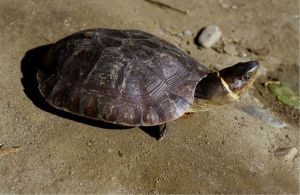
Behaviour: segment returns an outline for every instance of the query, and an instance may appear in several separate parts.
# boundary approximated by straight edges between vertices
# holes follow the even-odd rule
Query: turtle
[[[206,110],[212,107],[229,103],[238,99],[253,83],[259,65],[257,61],[238,62],[234,65],[218,71],[212,71],[197,61],[182,50],[167,41],[147,32],[136,30],[123,30],[99,28],[95,28],[77,32],[59,40],[50,47],[43,58],[43,65],[37,70],[37,78],[39,91],[48,104],[58,109],[88,118],[128,127],[149,127],[158,129],[158,139],[163,138],[167,131],[168,127],[167,123],[179,118],[187,113],[195,113]]]

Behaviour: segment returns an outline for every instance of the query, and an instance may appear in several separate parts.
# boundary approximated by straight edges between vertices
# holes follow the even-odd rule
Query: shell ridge
[[[167,90],[168,87],[167,86],[163,81],[160,81],[158,84],[149,91],[148,91],[151,98],[153,99],[157,99],[157,96],[158,98],[160,94],[163,93],[163,90]]]
[[[146,65],[145,67],[153,73],[154,73],[154,75],[158,78],[163,81],[165,81],[166,84],[167,82],[164,74],[164,77],[160,77],[158,73],[148,66]],[[162,72],[163,72],[162,68],[161,71]]]
[[[185,78],[180,75],[182,71],[183,72],[186,69],[182,67],[179,68],[181,69],[179,69],[172,75],[168,78],[167,79],[170,84],[170,86],[175,88],[180,85],[185,81]],[[185,75],[187,74],[187,71],[184,72],[186,72]]]
[[[156,104],[157,107],[161,114],[162,114],[163,118],[161,121],[166,121],[167,117],[166,118],[166,114],[162,107],[161,108],[160,104]]]
[[[117,91],[116,96],[117,94],[116,98],[117,96],[116,100],[119,105],[121,102],[122,95],[121,95],[126,85],[128,77],[129,77],[131,69],[131,67],[130,63],[127,63],[127,64],[123,73],[123,79],[122,83]],[[119,110],[120,110],[117,106],[117,115],[116,120],[117,124],[120,124],[121,119],[119,118],[125,114],[123,113],[121,113],[122,115],[119,114]]]
[[[179,97],[183,100],[190,105],[192,105],[193,102],[190,102],[184,98],[180,95],[176,93],[169,90],[167,90],[168,92]]]
[[[55,76],[54,74],[50,76],[45,80],[41,83],[39,84],[39,88],[42,93],[42,95],[46,98],[48,98],[51,93],[57,82],[56,74]]]
[[[91,70],[90,70],[85,79],[83,79],[83,84],[87,84],[88,80],[89,80],[92,73],[98,68],[99,62],[100,61],[102,57],[106,56],[108,55],[103,55],[104,51],[108,50],[108,49],[112,47],[108,47],[106,48],[105,48],[102,50],[100,55],[99,56],[99,57],[95,63],[95,64]]]
[[[83,41],[82,42],[82,43],[78,45],[77,45],[73,48],[73,52],[74,50],[75,52],[74,51],[72,56],[71,54],[65,61],[65,62],[61,68],[61,71],[63,71],[63,70],[67,64],[69,64],[70,61],[74,59],[75,56],[76,58],[77,54],[78,54],[84,50],[86,49],[82,46],[88,44],[87,42]],[[55,50],[57,49],[59,48],[55,48]],[[82,40],[84,40],[83,38]],[[77,50],[78,48],[78,52]]]
[[[157,75],[160,75],[154,70],[150,67],[149,67],[147,62],[151,61],[149,60],[145,60],[147,61],[143,61],[145,62],[143,63],[147,65],[143,67],[145,67],[149,69],[149,70],[155,74],[155,76],[157,76],[162,80],[168,85],[168,84],[164,70],[164,69],[161,63],[159,62],[158,61],[156,65],[159,69],[159,73],[160,72],[165,76],[161,77]],[[149,48],[151,47],[145,46],[151,50],[153,50],[153,48]]]
[[[130,76],[130,71],[131,73],[133,59],[130,59],[126,65],[125,70],[124,68],[123,79],[122,84],[119,88],[117,92],[117,95],[120,100],[121,96],[121,95],[125,86],[129,76]]]
[[[149,107],[152,105],[150,104],[149,106],[149,101],[150,103],[152,102],[156,99],[154,98],[152,98],[150,93],[147,88],[147,85],[141,85],[141,83],[146,80],[142,79],[146,76],[146,74],[142,68],[138,71],[140,71],[141,75],[143,75],[143,77],[139,77],[140,81],[140,87],[143,91],[143,98],[141,98],[141,107]],[[149,113],[143,113],[141,108],[138,110],[140,110],[141,118],[140,116],[141,122],[141,127],[144,123],[144,115],[150,114],[150,110]],[[159,109],[160,113],[164,115],[164,114],[161,109]],[[160,82],[161,83],[163,83],[162,79]],[[149,82],[148,86],[150,84]]]

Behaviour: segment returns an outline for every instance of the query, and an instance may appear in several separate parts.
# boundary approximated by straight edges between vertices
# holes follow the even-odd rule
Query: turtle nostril
[[[257,69],[259,67],[259,63],[256,61],[251,61],[252,70],[253,69]]]
[[[249,73],[253,73],[254,72],[258,69],[259,65],[260,64],[256,61],[248,61],[250,62],[245,62],[245,68],[246,66],[247,75]]]

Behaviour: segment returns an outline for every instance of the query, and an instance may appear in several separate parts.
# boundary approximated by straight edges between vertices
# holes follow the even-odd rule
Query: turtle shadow
[[[38,88],[38,84],[36,76],[38,69],[43,66],[43,58],[46,53],[53,44],[48,44],[31,49],[27,51],[22,59],[21,64],[21,71],[23,76],[21,82],[24,88],[23,90],[25,94],[32,102],[36,106],[42,110],[55,115],[71,120],[92,126],[97,127],[104,129],[115,130],[123,130],[132,128],[134,127],[130,127],[124,126],[108,123],[101,121],[87,118],[57,109],[48,104],[41,94]],[[158,133],[156,133],[156,127],[141,127],[140,129],[152,137],[158,139]]]

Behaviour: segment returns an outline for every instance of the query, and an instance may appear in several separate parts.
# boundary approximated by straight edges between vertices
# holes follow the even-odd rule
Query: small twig
[[[189,11],[179,9],[167,4],[165,4],[165,3],[153,0],[144,0],[147,2],[155,5],[161,8],[166,9],[164,8],[170,9],[174,11],[178,12],[182,14],[187,14],[188,12]]]
[[[7,148],[3,148],[1,144],[0,151],[0,159],[5,156],[18,151],[20,148],[21,147],[15,147]]]
[[[264,83],[264,87],[266,87],[271,84],[275,84],[279,85],[282,83],[279,81],[267,81]]]

